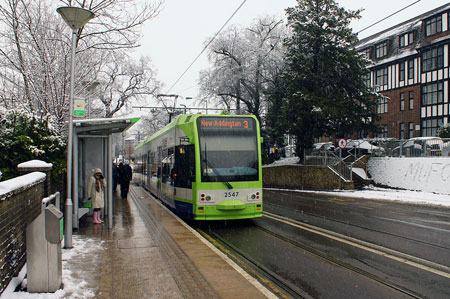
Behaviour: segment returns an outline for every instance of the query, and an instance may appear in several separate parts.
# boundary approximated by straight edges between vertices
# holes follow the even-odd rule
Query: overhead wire
[[[248,0],[244,0],[237,8],[233,13],[222,26],[215,34],[211,39],[204,47],[201,51],[195,58],[192,62],[178,78],[175,82],[169,89],[166,93],[170,93],[170,92],[173,88],[181,79],[188,71],[209,46],[215,39],[226,26],[229,22],[245,3]]]
[[[374,23],[364,28],[356,33],[357,34],[361,33],[361,32],[374,26],[387,19],[404,10],[421,1],[422,0],[418,0],[408,5],[393,13]]]

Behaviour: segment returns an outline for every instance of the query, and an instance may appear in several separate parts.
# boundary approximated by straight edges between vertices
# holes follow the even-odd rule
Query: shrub
[[[439,136],[439,137],[444,138],[450,138],[450,125],[448,122],[447,124],[441,127],[440,128],[438,132]]]
[[[8,110],[0,108],[0,169],[3,174],[2,179],[4,180],[12,178],[19,175],[17,167],[19,163],[37,159],[53,164],[52,175],[55,179],[65,172],[66,163],[65,156],[66,141],[57,131],[50,116],[38,116],[23,110]]]

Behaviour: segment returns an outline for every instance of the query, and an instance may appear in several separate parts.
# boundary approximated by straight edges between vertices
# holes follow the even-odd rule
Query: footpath
[[[67,262],[74,271],[82,273],[87,283],[85,287],[95,291],[95,298],[266,298],[277,298],[223,255],[209,245],[197,234],[179,220],[147,192],[142,188],[132,185],[127,200],[123,200],[115,193],[114,203],[113,228],[109,230],[105,224],[92,224],[92,217],[86,217],[80,224],[80,229],[73,234],[79,238],[87,238],[98,241],[102,248],[93,255],[81,256],[74,256]],[[143,212],[145,207],[150,213]]]

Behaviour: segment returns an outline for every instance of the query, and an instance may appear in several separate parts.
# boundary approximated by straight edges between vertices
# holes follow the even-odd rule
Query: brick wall
[[[47,184],[46,179],[48,176],[41,172],[34,172],[4,182],[0,182],[0,276],[0,294],[7,287],[11,279],[18,274],[26,262],[26,228],[41,212],[41,201],[46,195]]]
[[[384,92],[381,93],[391,99],[388,102],[388,112],[384,114],[380,114],[381,120],[376,123],[379,125],[387,125],[388,131],[388,137],[393,138],[400,138],[400,123],[405,123],[405,134],[404,139],[408,139],[408,124],[411,122],[415,125],[420,125],[420,106],[421,97],[420,99],[421,92],[420,85],[416,85],[407,87]],[[409,109],[409,91],[413,91],[414,93],[413,109]],[[400,110],[400,93],[404,93],[405,97],[405,105],[403,111]],[[420,130],[414,130],[413,137],[420,137]]]
[[[334,174],[331,170],[326,167],[316,166],[290,165],[283,165],[279,166],[263,167],[263,186],[266,187],[285,188],[292,189],[321,190],[331,190],[339,188],[339,181],[338,176]],[[353,189],[354,187],[352,183],[347,183],[343,185],[344,189]]]

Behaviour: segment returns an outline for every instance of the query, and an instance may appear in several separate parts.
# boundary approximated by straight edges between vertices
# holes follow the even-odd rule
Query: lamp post
[[[66,204],[66,226],[65,248],[72,248],[72,209],[73,205],[72,200],[72,173],[73,127],[73,106],[74,86],[75,64],[75,53],[76,47],[77,31],[85,25],[90,20],[95,17],[94,13],[86,9],[75,7],[58,7],[57,11],[72,30],[71,74],[70,85],[69,110],[68,139],[67,162],[67,186],[66,191],[67,195]]]

